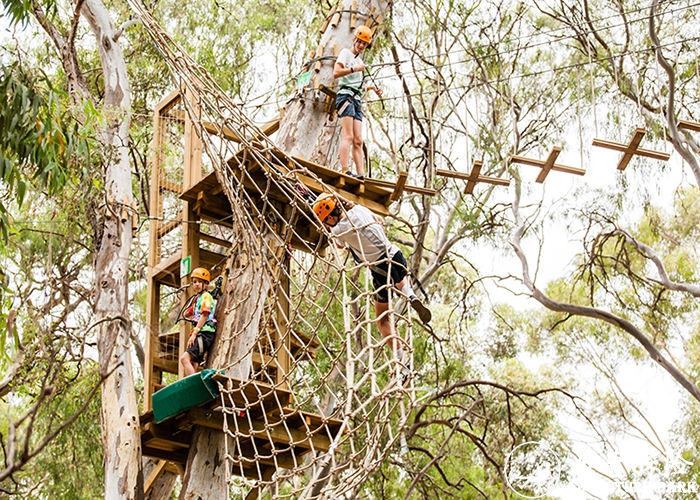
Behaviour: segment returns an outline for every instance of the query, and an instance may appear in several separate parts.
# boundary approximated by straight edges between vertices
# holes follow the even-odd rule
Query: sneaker
[[[343,173],[346,175],[355,178],[359,180],[364,180],[364,176],[362,175],[356,174],[349,170],[348,170]]]
[[[401,385],[406,385],[407,383],[410,379],[411,375],[411,371],[408,367],[404,366],[401,370],[400,373],[400,377]]]
[[[411,306],[416,312],[418,315],[420,320],[425,324],[427,324],[431,321],[432,315],[431,311],[425,306],[419,298],[414,295],[409,298]]]

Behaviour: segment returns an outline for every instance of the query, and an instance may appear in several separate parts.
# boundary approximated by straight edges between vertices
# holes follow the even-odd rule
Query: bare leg
[[[356,167],[356,171],[358,175],[364,175],[363,152],[362,147],[363,143],[362,134],[362,120],[353,120],[353,138],[352,142],[353,148],[353,159]]]
[[[353,142],[353,137],[354,133],[353,126],[354,119],[350,116],[340,118],[341,130],[341,138],[339,150],[339,159],[341,167],[341,171],[345,172],[349,170],[349,154],[350,148]]]
[[[388,307],[388,303],[385,303],[374,301],[375,311],[375,316],[377,319],[377,326],[384,339],[386,339],[388,344],[392,351],[396,351],[398,344],[397,340],[393,336],[393,323],[388,313],[387,315]]]
[[[181,363],[187,376],[191,375],[197,372],[199,364],[194,362],[190,353],[185,351],[180,358]]]

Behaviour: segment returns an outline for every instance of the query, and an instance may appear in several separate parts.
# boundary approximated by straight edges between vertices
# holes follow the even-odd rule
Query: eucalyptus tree
[[[547,36],[561,47],[570,65],[584,74],[584,85],[578,87],[578,100],[583,101],[587,97],[595,119],[596,108],[607,108],[612,119],[606,123],[606,130],[622,129],[626,120],[636,120],[647,128],[658,141],[667,140],[690,167],[698,183],[698,147],[691,133],[679,129],[681,114],[691,119],[697,92],[695,57],[697,50],[674,19],[683,18],[686,23],[697,14],[688,5],[651,3],[651,8],[641,3],[581,3],[555,2],[539,10],[557,23]],[[521,217],[519,209],[520,195],[518,190],[513,212],[517,221],[512,243],[521,262],[524,283],[532,296],[546,307],[570,316],[588,316],[611,324],[630,335],[695,399],[700,400],[700,389],[684,372],[683,366],[664,353],[665,345],[659,345],[654,326],[641,316],[636,323],[625,311],[629,297],[616,291],[620,278],[625,278],[639,299],[646,293],[658,300],[647,304],[653,314],[660,314],[661,303],[675,290],[698,297],[698,287],[692,283],[677,282],[670,276],[675,273],[668,269],[654,247],[635,237],[632,230],[626,229],[619,215],[629,205],[636,190],[620,192],[619,203],[595,203],[579,211],[585,220],[587,258],[577,276],[589,287],[590,296],[578,303],[554,299],[538,288],[530,275],[529,264],[521,243],[527,226],[532,226],[533,220]],[[634,252],[644,259],[640,268],[635,270],[634,261],[625,257]],[[669,53],[673,53],[674,63],[669,62]]]

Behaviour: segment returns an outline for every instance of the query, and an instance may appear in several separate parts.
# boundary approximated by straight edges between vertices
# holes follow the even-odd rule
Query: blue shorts
[[[357,120],[362,121],[363,118],[360,99],[351,94],[344,94],[338,94],[336,98],[336,108],[338,111],[340,118],[350,116]]]

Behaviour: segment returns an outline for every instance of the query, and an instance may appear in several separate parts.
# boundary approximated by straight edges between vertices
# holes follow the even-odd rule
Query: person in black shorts
[[[184,314],[184,318],[195,325],[192,329],[187,344],[187,348],[180,359],[186,375],[195,374],[204,359],[204,355],[209,349],[214,341],[216,328],[215,309],[215,303],[212,295],[206,290],[210,280],[210,272],[203,268],[196,268],[192,273],[192,286],[196,295],[191,304]]]
[[[388,313],[389,291],[393,286],[405,295],[423,323],[428,324],[432,317],[431,312],[415,294],[408,281],[407,263],[400,249],[389,241],[385,234],[382,221],[368,209],[360,205],[355,205],[348,202],[344,203],[345,210],[341,210],[339,200],[333,195],[321,195],[313,205],[314,213],[338,241],[348,247],[356,261],[369,263],[375,291],[374,300],[375,314],[379,331],[400,360],[402,353],[398,341],[394,338],[392,322]]]

